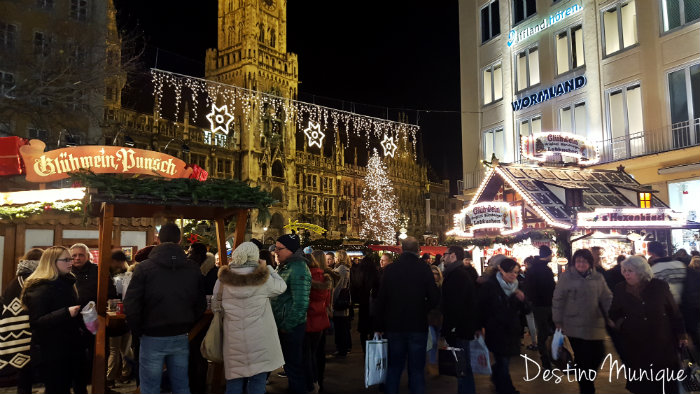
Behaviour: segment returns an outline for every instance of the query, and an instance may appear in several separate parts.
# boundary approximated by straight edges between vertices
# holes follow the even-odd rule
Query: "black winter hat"
[[[293,253],[297,251],[300,247],[300,243],[299,236],[295,234],[285,234],[278,238],[277,242],[281,243],[288,249]]]
[[[542,258],[546,258],[552,256],[552,250],[548,247],[549,246],[543,245],[539,247],[539,257]]]

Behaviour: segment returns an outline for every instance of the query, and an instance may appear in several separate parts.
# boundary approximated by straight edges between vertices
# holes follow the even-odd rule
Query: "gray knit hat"
[[[233,267],[257,267],[259,264],[259,251],[258,246],[251,242],[242,242],[232,253],[232,260],[229,264]]]

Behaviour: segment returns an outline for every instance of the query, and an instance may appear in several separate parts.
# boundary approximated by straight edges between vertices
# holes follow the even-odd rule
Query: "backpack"
[[[351,305],[351,295],[349,287],[345,286],[339,290],[338,295],[334,301],[333,305],[333,309],[337,311],[343,311],[349,309]]]

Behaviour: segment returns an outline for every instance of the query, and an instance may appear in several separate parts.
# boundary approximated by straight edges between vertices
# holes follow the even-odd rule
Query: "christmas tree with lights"
[[[363,222],[360,231],[360,237],[367,239],[382,241],[387,244],[395,244],[395,232],[398,222],[399,213],[396,206],[396,198],[392,184],[387,175],[386,169],[375,149],[373,154],[369,160],[367,168],[367,174],[365,178],[365,186],[362,193],[363,200],[360,205],[360,211]]]

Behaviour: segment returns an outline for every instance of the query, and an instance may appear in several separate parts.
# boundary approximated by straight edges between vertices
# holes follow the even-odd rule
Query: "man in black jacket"
[[[548,246],[544,245],[539,248],[539,257],[536,257],[531,265],[527,270],[525,274],[525,293],[528,300],[531,303],[537,332],[537,342],[543,368],[547,369],[551,369],[551,362],[548,350],[546,345],[548,337],[553,334],[552,311],[552,301],[555,284],[553,272],[549,267],[548,263],[552,258],[552,251]]]
[[[444,255],[445,266],[442,290],[442,304],[443,322],[442,333],[450,346],[464,349],[467,366],[467,370],[465,376],[457,378],[459,394],[475,393],[475,385],[470,363],[470,351],[469,342],[473,337],[476,328],[475,315],[475,283],[463,262],[464,258],[464,249],[458,246],[451,246]]]
[[[173,223],[167,223],[160,228],[159,237],[161,244],[155,247],[146,260],[136,266],[124,301],[128,324],[136,336],[140,336],[140,360],[139,371],[142,393],[160,393],[160,388],[163,362],[168,359],[168,369],[172,392],[179,393],[189,393],[188,364],[189,349],[188,332],[206,310],[206,302],[203,279],[198,266],[187,259],[183,250],[179,245],[180,239],[180,229]]]
[[[377,326],[379,331],[384,331],[388,344],[388,368],[385,389],[386,394],[398,393],[400,380],[404,366],[408,358],[409,389],[412,393],[420,394],[425,392],[425,381],[424,374],[428,326],[427,317],[429,311],[437,306],[439,299],[439,291],[435,283],[430,266],[419,258],[419,248],[417,240],[411,236],[402,241],[403,252],[397,261],[385,267],[379,292],[377,315]]]

